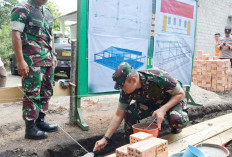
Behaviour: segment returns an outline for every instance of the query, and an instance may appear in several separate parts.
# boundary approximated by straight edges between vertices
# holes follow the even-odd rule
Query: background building
[[[232,10],[231,6],[232,0],[198,0],[198,8],[197,21],[196,42],[196,52],[199,50],[204,50],[212,56],[214,56],[215,52],[214,45],[215,41],[214,36],[215,33],[220,33],[223,37],[224,35],[224,29],[226,25],[230,25],[231,27],[232,23],[231,21],[232,19]]]

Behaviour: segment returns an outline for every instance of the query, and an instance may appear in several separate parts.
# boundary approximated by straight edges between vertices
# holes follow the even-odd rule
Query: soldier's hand
[[[165,111],[160,108],[161,109],[157,109],[157,110],[153,112],[152,116],[153,118],[157,118],[157,124],[160,131],[161,129],[161,125],[164,119],[164,117],[166,113]]]
[[[94,147],[93,152],[98,151],[104,148],[107,144],[107,143],[106,139],[102,138],[102,139],[96,142]]]
[[[22,62],[18,62],[17,64],[18,72],[21,76],[26,77],[28,75],[29,69],[28,65],[25,61],[24,59]]]
[[[224,47],[225,46],[223,42],[221,42],[220,45],[220,47]]]

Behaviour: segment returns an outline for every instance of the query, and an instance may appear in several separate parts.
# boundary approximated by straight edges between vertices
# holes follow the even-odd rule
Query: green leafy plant
[[[9,60],[10,54],[14,53],[13,52],[11,36],[11,12],[13,8],[18,2],[17,0],[0,0],[0,55],[3,61],[6,62]],[[45,5],[49,7],[54,17],[54,30],[60,30],[60,21],[57,19],[61,14],[57,8],[57,6],[51,1],[50,1]]]

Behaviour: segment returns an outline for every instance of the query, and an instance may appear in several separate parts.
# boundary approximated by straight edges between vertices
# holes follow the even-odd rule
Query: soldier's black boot
[[[44,121],[45,114],[41,112],[40,111],[38,119],[36,121],[36,125],[40,130],[48,132],[54,132],[58,130],[58,125],[56,124],[49,124]]]
[[[27,121],[25,121],[26,125],[25,134],[25,139],[30,139],[39,140],[47,138],[48,136],[47,132],[42,131],[37,128],[34,122],[34,120],[30,121],[25,120]]]

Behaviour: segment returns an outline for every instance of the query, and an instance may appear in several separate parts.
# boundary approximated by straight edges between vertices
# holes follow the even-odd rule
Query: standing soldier
[[[217,43],[217,48],[220,49],[219,56],[220,59],[230,59],[231,65],[232,67],[232,38],[230,36],[231,31],[231,27],[230,26],[226,26],[225,29],[225,36],[219,40],[218,45]]]
[[[48,137],[47,132],[53,132],[58,130],[58,126],[49,124],[44,121],[44,118],[48,110],[48,106],[49,100],[53,93],[54,69],[57,63],[55,50],[54,47],[54,41],[52,29],[53,25],[53,17],[49,9],[45,5],[47,2],[47,0],[28,0],[27,2],[23,2],[17,5],[12,11],[11,19],[12,21],[12,37],[13,47],[17,60],[18,73],[22,76],[22,88],[24,92],[23,103],[23,118],[25,121],[26,126],[25,133],[25,139],[44,139]]]
[[[153,69],[141,71],[135,71],[129,64],[124,62],[119,65],[115,71],[113,75],[113,79],[116,83],[114,87],[116,89],[121,89],[119,101],[118,108],[112,120],[108,129],[102,139],[96,142],[94,149],[96,151],[103,149],[107,144],[113,134],[118,128],[124,117],[125,120],[126,134],[130,134],[133,132],[132,125],[137,123],[141,120],[150,116],[157,118],[157,123],[160,130],[161,128],[161,124],[166,114],[167,114],[169,122],[172,127],[172,133],[180,133],[182,128],[186,127],[189,120],[187,112],[185,111],[187,106],[186,102],[184,101],[185,93],[180,84],[177,80],[173,78],[166,72],[162,70],[158,69]],[[135,103],[131,103],[132,100],[135,100]]]

